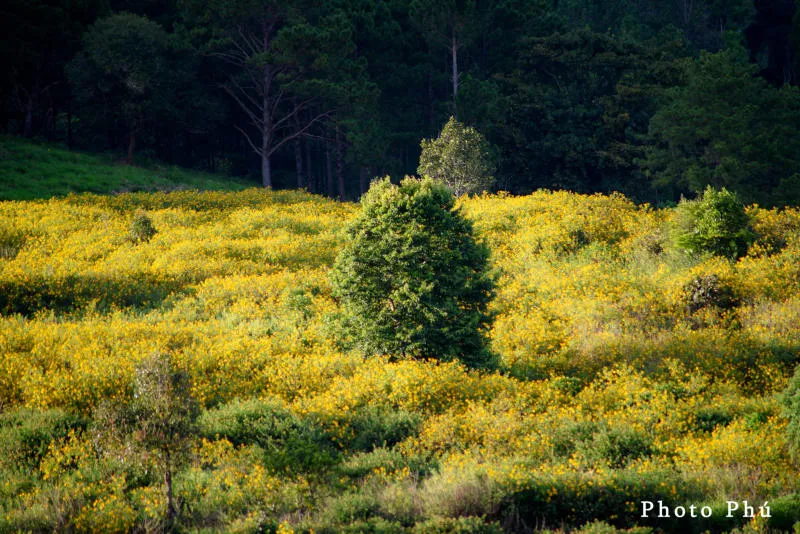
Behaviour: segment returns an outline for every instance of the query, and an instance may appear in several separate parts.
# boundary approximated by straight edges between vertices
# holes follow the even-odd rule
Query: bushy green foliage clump
[[[471,366],[484,366],[490,361],[485,346],[485,333],[490,320],[487,307],[493,291],[493,280],[489,273],[488,249],[474,241],[472,224],[454,206],[454,197],[446,187],[430,179],[419,180],[407,178],[397,187],[387,179],[375,183],[362,200],[362,211],[348,229],[349,240],[334,265],[332,281],[335,296],[340,300],[345,315],[343,333],[359,348],[370,354],[386,354],[400,358],[436,358],[444,360],[460,359]]]
[[[737,195],[724,188],[718,191],[709,186],[698,199],[690,200],[683,199],[677,207],[672,230],[672,238],[677,247],[691,254],[709,253],[734,259],[744,255],[754,238],[750,225],[750,221],[743,204]]]
[[[788,441],[789,447],[795,457],[800,457],[800,366],[798,366],[793,377],[790,380],[788,385],[784,391],[781,398],[785,416],[789,419],[789,423],[787,427]]]
[[[687,305],[687,309],[689,313],[693,313],[703,308],[714,307],[721,309],[729,309],[733,307],[737,304],[737,300],[730,287],[724,284],[716,274],[699,276],[690,281],[684,288],[684,295]]]
[[[142,211],[138,211],[132,220],[129,231],[129,240],[135,244],[148,242],[157,232],[150,217]]]
[[[473,128],[464,125],[451,117],[437,139],[421,141],[422,150],[418,172],[421,176],[428,177],[443,183],[450,187],[456,196],[473,193],[479,193],[490,188],[494,183],[494,167],[491,161],[488,144],[482,135]]]

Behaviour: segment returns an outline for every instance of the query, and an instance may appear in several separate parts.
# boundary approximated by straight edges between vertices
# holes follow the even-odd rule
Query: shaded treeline
[[[620,191],[638,200],[663,203],[710,184],[737,190],[749,201],[780,205],[800,201],[800,145],[799,63],[800,21],[792,0],[468,0],[169,0],[9,0],[1,6],[0,129],[11,134],[42,137],[82,149],[117,152],[127,162],[154,160],[235,175],[248,175],[268,187],[301,187],[335,197],[356,198],[375,176],[416,173],[421,139],[435,136],[450,115],[477,128],[491,142],[499,188],[522,194],[541,187],[589,192]]]

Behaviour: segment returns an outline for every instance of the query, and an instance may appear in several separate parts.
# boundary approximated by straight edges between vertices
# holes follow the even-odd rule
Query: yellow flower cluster
[[[206,408],[240,398],[277,399],[295,416],[316,426],[343,450],[355,436],[358,420],[368,410],[403,411],[419,415],[420,427],[396,447],[403,458],[433,458],[440,470],[425,484],[407,467],[376,467],[371,476],[384,484],[413,485],[434,511],[447,505],[434,497],[447,484],[507,494],[534,490],[546,502],[561,495],[586,496],[600,487],[637,496],[651,486],[634,488],[631,480],[669,471],[686,484],[707,484],[736,498],[766,498],[799,490],[786,456],[783,427],[775,397],[800,358],[800,211],[748,208],[759,237],[747,256],[734,263],[718,258],[688,258],[670,249],[667,227],[672,212],[634,204],[623,197],[540,191],[527,197],[483,196],[459,200],[459,208],[474,221],[478,236],[490,246],[498,281],[490,346],[500,359],[499,372],[469,371],[457,362],[399,361],[341,352],[329,332],[337,310],[326,275],[357,207],[302,193],[251,190],[237,193],[188,192],[70,197],[45,201],[0,203],[0,246],[15,250],[0,257],[0,407],[63,408],[89,416],[102,400],[128,399],[136,363],[156,351],[167,352],[192,377],[193,393]],[[268,510],[286,533],[293,529],[281,514],[318,505],[307,480],[269,471],[254,449],[220,440],[203,442],[182,477],[181,491],[197,507],[218,509],[244,527],[260,520],[253,510]],[[89,463],[94,452],[88,440],[74,438],[54,442],[41,464],[39,477],[76,496],[71,526],[80,531],[129,531],[142,516],[157,521],[167,505],[158,487],[128,489],[120,474],[103,483],[74,476],[75,464]],[[694,310],[687,303],[687,286],[713,276],[731,305],[711,302]],[[136,243],[127,236],[135,211],[144,209],[158,231],[149,242]],[[46,497],[35,492],[16,496],[16,505],[6,509],[6,524],[22,521],[22,509],[39,507]],[[658,490],[669,496],[679,491],[671,482]]]

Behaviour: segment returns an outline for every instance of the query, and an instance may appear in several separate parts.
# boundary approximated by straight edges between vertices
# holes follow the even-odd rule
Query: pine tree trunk
[[[67,142],[68,150],[71,151],[73,150],[72,119],[72,102],[70,97],[67,102]]]
[[[262,183],[262,187],[272,189],[271,166],[270,158],[265,151],[261,156],[261,163]]]
[[[338,125],[336,128],[336,175],[337,179],[339,200],[344,202],[345,198],[344,160],[344,140]]]
[[[301,189],[306,186],[306,182],[303,170],[303,158],[301,142],[301,136],[297,136],[293,141],[296,170],[297,188]],[[299,116],[296,113],[292,121],[295,132],[300,130]],[[298,105],[296,99],[294,102],[295,107]]]
[[[454,30],[452,37],[451,43],[452,63],[452,74],[453,96],[453,107],[457,119],[457,104],[456,104],[458,88],[458,73],[457,52],[458,48],[455,34]]]
[[[127,156],[126,162],[129,166],[133,164],[133,157],[135,149],[136,141],[136,132],[132,128],[129,134],[129,138]]]
[[[314,172],[312,172],[311,149],[310,142],[307,138],[303,144],[303,146],[306,165],[305,166],[306,171],[307,181],[310,190],[315,193],[321,191],[321,185],[317,183],[317,180]]]
[[[303,159],[301,142],[299,138],[295,138],[293,142],[294,148],[296,169],[297,185],[298,189],[301,189],[306,186],[304,174],[303,169]]]
[[[262,187],[271,189],[273,185],[271,175],[270,148],[272,128],[271,104],[269,92],[265,90],[262,99],[262,144],[260,153],[261,159]],[[264,68],[264,83],[266,88],[270,87],[271,77],[271,67],[268,63]],[[268,44],[266,41],[267,37],[265,35],[265,51]]]
[[[362,195],[368,190],[369,184],[369,167],[362,165],[360,168],[360,192]]]
[[[334,198],[335,194],[335,183],[333,169],[333,156],[331,146],[331,144],[328,140],[326,143],[326,147],[327,187],[327,193],[330,198]]]
[[[33,129],[32,125],[33,119],[33,103],[30,98],[26,107],[23,135],[24,137],[28,138],[32,137]]]

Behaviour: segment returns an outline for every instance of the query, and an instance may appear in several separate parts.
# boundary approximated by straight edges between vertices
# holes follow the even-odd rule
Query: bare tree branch
[[[317,122],[332,115],[336,110],[331,110],[319,114],[313,118],[302,128],[296,132],[285,137],[279,142],[272,146],[269,150],[269,155],[274,153],[283,145],[289,141],[301,136]]]
[[[241,132],[250,146],[260,158],[263,154],[262,150],[257,147],[253,142],[249,135],[241,128],[237,125],[234,127],[240,132]]]

